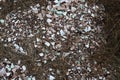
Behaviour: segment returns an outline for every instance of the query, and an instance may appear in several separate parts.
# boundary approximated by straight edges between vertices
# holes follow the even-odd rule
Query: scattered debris
[[[99,47],[101,43],[103,43],[102,39],[104,39],[100,33],[102,33],[100,29],[98,23],[97,25],[94,19],[95,18],[101,20],[103,16],[102,15],[103,9],[101,9],[100,5],[92,4],[90,6],[86,0],[58,0],[50,1],[52,0],[47,0],[46,2],[46,6],[43,6],[39,4],[38,3],[34,5],[30,5],[29,8],[21,10],[21,9],[14,10],[12,11],[7,15],[5,20],[1,19],[0,18],[0,23],[5,24],[5,28],[0,26],[0,29],[5,35],[1,37],[1,41],[6,43],[5,45],[10,47],[14,47],[15,52],[23,53],[27,56],[32,55],[34,55],[35,59],[31,59],[36,61],[37,67],[41,68],[46,68],[45,71],[42,70],[44,74],[43,76],[46,77],[47,74],[48,80],[54,80],[56,79],[56,75],[60,77],[61,78],[60,74],[65,75],[69,78],[65,80],[77,80],[77,76],[79,80],[91,80],[104,79],[103,77],[99,76],[99,72],[95,75],[91,76],[90,74],[94,71],[93,68],[96,68],[97,63],[91,65],[90,61],[88,60],[88,56],[92,53]],[[15,78],[19,77],[19,79],[19,80],[23,80],[20,76],[25,75],[24,80],[37,80],[35,76],[28,76],[26,75],[27,67],[24,65],[20,65],[22,61],[23,60],[19,60],[17,65],[14,64],[10,62],[10,63],[5,66],[2,62],[0,68],[0,75],[1,77],[6,76],[12,76],[11,78],[17,79]],[[56,61],[58,65],[52,65],[53,69],[49,69],[49,66],[45,67],[42,66],[44,66],[54,62]],[[62,71],[59,69],[55,70],[54,67],[58,68],[59,63],[63,68],[67,69],[66,70],[66,72]],[[57,61],[60,57],[60,61],[65,61],[62,65],[58,62]],[[18,75],[15,74],[17,70],[20,70],[20,72],[19,76]],[[63,67],[64,63],[70,67]],[[100,75],[104,75],[104,71],[102,71]],[[91,77],[88,78],[89,74]],[[9,60],[5,60],[5,62],[7,61]],[[92,50],[91,48],[92,45]],[[96,46],[98,47],[93,47]]]

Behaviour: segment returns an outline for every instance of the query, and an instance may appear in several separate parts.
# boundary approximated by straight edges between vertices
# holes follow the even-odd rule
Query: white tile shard
[[[9,42],[13,41],[12,40],[9,36],[8,41]]]
[[[6,72],[5,68],[1,68],[3,69],[0,69],[0,77],[5,75],[6,73]]]
[[[56,45],[55,44],[55,42],[51,42],[52,46]]]
[[[55,77],[51,75],[49,75],[49,80],[55,80]]]
[[[33,75],[32,80],[36,80],[36,79]]]
[[[41,13],[38,13],[37,15],[40,20],[43,20],[43,17]]]
[[[43,53],[39,53],[39,57],[40,55],[41,57],[45,55]]]
[[[84,31],[87,32],[91,31],[91,27],[89,26],[87,27],[85,27]]]
[[[13,63],[11,64],[11,68],[14,68],[15,67]]]
[[[41,40],[38,38],[36,38],[36,41],[39,42]]]
[[[22,67],[23,72],[26,71],[26,66],[24,64]]]
[[[21,53],[25,53],[23,48],[21,47],[19,47],[19,49]]]
[[[40,7],[40,4],[36,4],[36,7]]]
[[[85,2],[85,0],[80,0],[81,2]]]
[[[63,36],[65,35],[65,33],[61,28],[60,33],[60,35]]]
[[[90,46],[88,42],[85,46],[86,48],[90,48],[88,47]]]
[[[46,41],[45,44],[45,45],[49,47],[50,45],[50,43]]]
[[[1,24],[5,23],[5,20],[4,19],[0,19],[0,23],[3,23]]]
[[[51,18],[53,17],[49,14],[46,14],[46,17]]]
[[[38,8],[35,7],[31,7],[33,12],[36,13],[38,13]]]
[[[11,74],[12,73],[8,72],[7,71],[6,76],[10,76]]]
[[[74,12],[77,10],[75,7],[71,7],[71,11]]]
[[[14,45],[15,49],[19,50],[17,49],[19,49],[19,45],[15,44]]]
[[[33,37],[35,35],[31,34],[29,35],[27,36],[29,37]]]
[[[49,24],[53,21],[51,19],[47,19],[47,23]]]

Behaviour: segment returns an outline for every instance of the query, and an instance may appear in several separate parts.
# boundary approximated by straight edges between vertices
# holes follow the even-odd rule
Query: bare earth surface
[[[104,25],[102,21],[104,19],[105,13],[105,9],[103,5],[101,4],[96,4],[96,2],[91,2],[84,0],[47,0],[43,2],[44,3],[38,1],[34,3],[30,2],[21,6],[25,7],[26,8],[18,7],[10,11],[5,17],[0,19],[0,36],[1,48],[0,46],[1,53],[0,74],[1,80],[16,80],[14,79],[21,80],[114,80],[114,78],[112,74],[114,71],[110,64],[105,64],[99,63],[95,60],[90,58],[91,55],[97,54],[96,52],[100,51],[104,44],[106,44],[106,41],[104,37],[104,33],[103,29]],[[15,1],[13,5],[17,5],[17,1]],[[1,9],[4,7],[0,7]],[[4,0],[3,1],[5,4]]]

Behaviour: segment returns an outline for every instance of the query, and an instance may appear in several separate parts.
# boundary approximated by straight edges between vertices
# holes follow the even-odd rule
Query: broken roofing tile
[[[51,42],[52,46],[56,45],[55,44],[55,42]]]
[[[61,10],[57,11],[56,10],[56,14],[60,16],[61,15],[65,15],[66,17],[67,12],[63,11],[59,11]]]
[[[68,52],[62,54],[64,55],[61,56],[65,57],[69,56],[71,53],[70,52],[66,53]]]
[[[93,13],[90,15],[93,17],[95,17],[95,14]]]
[[[12,70],[15,66],[12,62],[11,65]]]
[[[19,47],[19,49],[21,53],[25,53],[22,47]]]
[[[71,11],[74,12],[77,10],[75,7],[71,7]]]
[[[52,18],[51,14],[46,14],[46,17],[51,18]]]
[[[26,66],[24,64],[22,67],[22,72],[25,72],[26,70]]]
[[[33,37],[35,35],[31,34],[29,35],[27,36],[29,37]]]
[[[53,75],[49,75],[49,78],[47,79],[51,80],[55,80],[55,77]]]
[[[5,20],[4,19],[0,19],[0,23],[3,24],[5,23]]]
[[[40,38],[36,38],[36,41],[39,42],[40,42]]]
[[[65,33],[61,28],[60,33],[60,35],[63,36],[65,35]]]
[[[39,53],[39,56],[42,56],[40,57],[44,56],[44,53]]]
[[[50,45],[50,43],[46,41],[44,44],[49,47]]]
[[[56,48],[61,48],[63,46],[60,44],[56,44]]]
[[[90,44],[88,43],[84,46],[87,48],[89,48]]]
[[[19,45],[15,44],[14,45],[15,49],[19,50],[17,49],[19,49]]]
[[[84,19],[84,15],[81,15],[80,20],[82,21]]]
[[[46,64],[47,62],[47,60],[44,60],[43,63]]]
[[[1,68],[0,71],[0,77],[4,76],[6,73],[6,69],[5,68]]]
[[[85,27],[84,31],[87,32],[91,31],[91,27],[89,26],[87,27]]]
[[[85,2],[87,0],[80,0],[81,2]]]
[[[53,21],[52,20],[48,18],[47,21],[48,25],[49,24]]]
[[[36,7],[31,6],[33,14],[34,13],[38,13],[38,8]]]
[[[34,6],[39,7],[40,7],[40,4],[39,3]]]
[[[8,41],[9,42],[13,41],[12,40],[9,36]]]
[[[37,15],[40,20],[43,20],[43,17],[41,13],[38,13]]]

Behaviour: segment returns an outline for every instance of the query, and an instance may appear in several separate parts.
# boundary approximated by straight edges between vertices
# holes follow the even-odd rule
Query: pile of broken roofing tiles
[[[31,55],[37,55],[33,57],[36,57],[37,66],[41,67],[43,65],[48,63],[48,61],[54,62],[58,57],[65,58],[69,59],[67,64],[71,67],[66,70],[66,75],[68,78],[68,80],[77,80],[82,79],[80,80],[88,79],[95,80],[99,79],[102,80],[106,80],[106,78],[103,74],[110,74],[109,70],[108,70],[104,67],[99,66],[99,70],[102,72],[96,74],[92,76],[91,75],[90,73],[97,72],[98,72],[97,62],[95,60],[92,65],[88,59],[89,55],[90,55],[94,54],[97,49],[105,42],[104,38],[102,36],[102,30],[103,26],[101,22],[101,24],[97,24],[99,21],[100,23],[103,18],[104,12],[104,8],[101,4],[99,6],[94,3],[92,4],[88,4],[88,2],[84,0],[59,0],[49,1],[49,0],[45,2],[47,2],[47,6],[41,6],[39,3],[29,7],[30,8],[22,10],[20,9],[14,10],[7,15],[5,20],[0,20],[2,24],[5,24],[5,27],[0,27],[0,31],[5,34],[0,37],[2,42],[4,43],[4,46],[13,48],[13,51],[20,53],[18,54]],[[47,75],[49,80],[54,80],[55,78],[54,74],[55,75],[60,73],[59,69],[57,73],[51,72],[55,70],[53,69],[48,67],[48,72],[50,69],[50,74]]]
[[[12,63],[11,61],[6,58],[4,58],[0,63],[0,79],[3,80],[17,80],[15,79],[20,80],[36,80],[36,78],[34,76],[30,75],[31,76],[26,76],[27,70],[25,65],[21,65],[21,61],[19,59],[17,63],[17,64]]]

